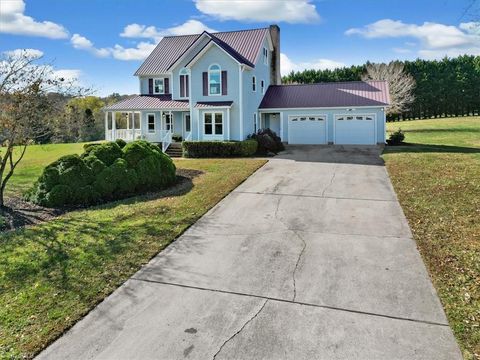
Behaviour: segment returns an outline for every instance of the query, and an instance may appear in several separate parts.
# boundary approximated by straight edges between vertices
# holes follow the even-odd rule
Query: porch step
[[[183,156],[183,152],[182,148],[181,143],[173,143],[166,149],[165,153],[169,156],[173,158],[174,157],[181,157]]]

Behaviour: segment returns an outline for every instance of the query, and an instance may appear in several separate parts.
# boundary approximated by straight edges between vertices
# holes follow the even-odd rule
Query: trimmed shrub
[[[247,140],[243,141],[185,141],[182,143],[183,149],[183,156],[193,158],[212,157],[226,157],[249,156],[253,155],[252,149],[257,147],[257,142],[254,140]]]
[[[258,146],[258,142],[253,139],[249,139],[244,141],[240,142],[242,156],[249,157],[254,155],[257,151]]]
[[[93,146],[87,155],[91,155],[95,156],[105,164],[105,165],[110,166],[117,159],[123,157],[123,152],[119,145],[115,142],[106,142],[108,143],[103,143],[97,146]]]
[[[271,153],[278,154],[278,152],[285,150],[285,148],[279,136],[275,132],[268,128],[264,129],[260,129],[255,133],[248,136],[249,139],[253,139],[258,142],[257,153],[262,154],[266,154]]]
[[[122,149],[127,145],[126,141],[125,141],[122,139],[116,139],[115,141],[120,148]]]
[[[127,144],[122,151],[118,144],[113,142],[88,147],[82,156],[74,155],[64,156],[46,167],[32,189],[27,192],[26,199],[40,205],[54,207],[69,205],[87,205],[101,202],[106,200],[117,199],[143,191],[159,190],[174,183],[176,179],[174,162],[156,146],[145,141],[136,141]]]
[[[390,134],[388,141],[387,139],[387,144],[395,146],[395,145],[399,145],[403,144],[404,138],[405,140],[405,135],[403,131],[400,129],[398,129],[398,130]]]

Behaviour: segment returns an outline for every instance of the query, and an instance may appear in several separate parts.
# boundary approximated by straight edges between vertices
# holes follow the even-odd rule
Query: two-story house
[[[139,94],[105,108],[106,140],[121,138],[127,141],[140,138],[153,142],[162,143],[164,150],[169,146],[175,134],[185,140],[242,140],[259,128],[268,127],[277,132],[283,141],[294,144],[372,144],[385,142],[385,106],[389,105],[388,86],[383,81],[367,82],[330,83],[302,85],[281,85],[280,66],[280,28],[274,24],[270,28],[164,37],[149,56],[135,73],[139,80]]]

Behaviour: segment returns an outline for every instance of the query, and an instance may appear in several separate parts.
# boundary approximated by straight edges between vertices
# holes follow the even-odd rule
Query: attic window
[[[268,65],[268,52],[267,48],[263,48],[263,61],[265,65]]]

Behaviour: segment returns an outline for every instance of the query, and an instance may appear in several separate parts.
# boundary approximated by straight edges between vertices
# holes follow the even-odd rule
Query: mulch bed
[[[9,231],[28,226],[34,225],[51,220],[59,216],[68,212],[81,209],[86,207],[50,208],[44,207],[25,201],[21,198],[17,197],[5,198],[5,204],[6,208],[1,215],[0,228],[0,232]],[[177,181],[175,185],[159,192],[145,194],[149,200],[161,197],[175,196],[191,189],[192,179],[203,172],[191,169],[177,169]]]

